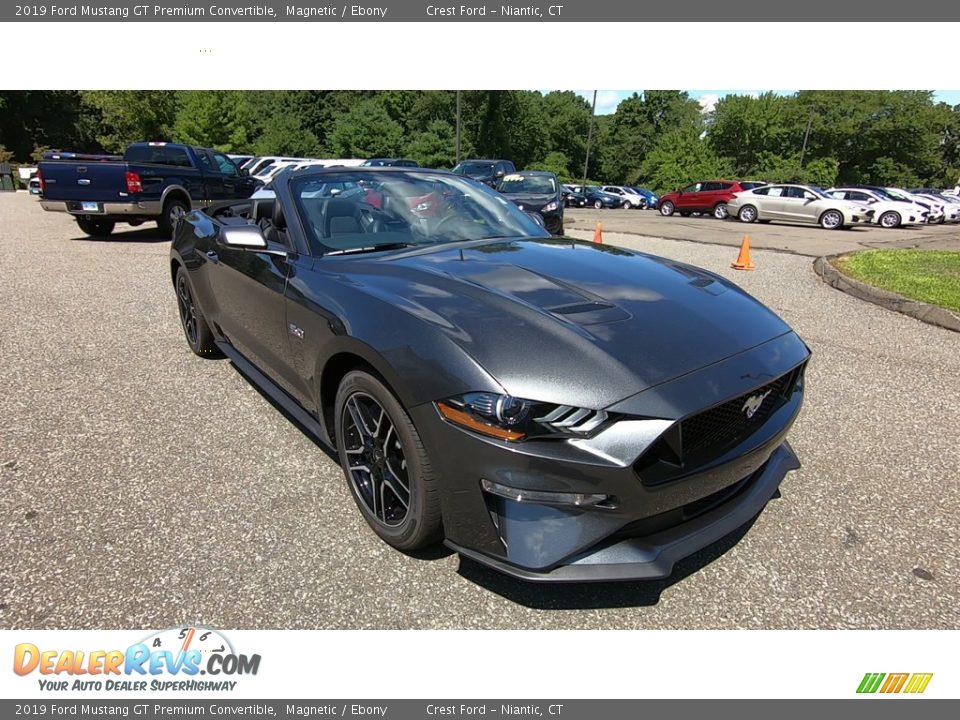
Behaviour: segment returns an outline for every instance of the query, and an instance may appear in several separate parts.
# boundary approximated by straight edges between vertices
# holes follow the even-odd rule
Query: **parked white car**
[[[928,209],[928,223],[935,224],[940,224],[945,221],[944,204],[943,200],[932,200],[918,196],[900,188],[888,187],[883,187],[882,192],[890,198],[896,200],[912,202]]]
[[[736,193],[727,205],[729,215],[737,217],[742,223],[778,221],[819,224],[822,228],[832,230],[855,224],[869,224],[876,212],[868,206],[832,197],[819,188],[812,186],[788,184],[772,184]]]
[[[960,205],[956,205],[945,198],[925,193],[915,193],[916,196],[932,203],[939,204],[943,211],[945,222],[953,223],[960,222]]]
[[[646,198],[632,188],[624,186],[602,186],[601,191],[618,196],[622,199],[622,207],[626,209],[642,209],[646,207]]]
[[[309,158],[304,158],[277,156],[263,156],[258,158],[251,164],[243,166],[250,175],[256,175],[266,167],[274,163],[281,162],[298,162],[307,160]]]
[[[825,191],[829,196],[870,206],[874,211],[873,222],[885,228],[894,228],[904,225],[926,224],[928,215],[928,209],[914,203],[890,199],[870,190],[859,188],[833,187]]]

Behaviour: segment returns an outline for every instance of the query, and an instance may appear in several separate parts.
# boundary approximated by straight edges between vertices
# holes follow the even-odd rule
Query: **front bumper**
[[[499,559],[481,554],[448,542],[448,546],[464,555],[518,579],[539,582],[580,582],[646,580],[668,577],[672,573],[675,563],[721,539],[746,523],[761,511],[777,490],[786,473],[801,466],[789,443],[783,442],[760,469],[746,479],[734,497],[715,508],[687,522],[644,537],[615,540],[570,559],[566,563],[544,572],[538,572],[505,562]]]
[[[803,396],[802,368],[810,353],[793,332],[739,355],[647,390],[606,408],[618,420],[587,440],[540,440],[513,444],[479,436],[444,421],[431,402],[410,409],[441,482],[441,502],[448,547],[509,575],[527,580],[557,582],[644,579],[669,576],[676,561],[718,540],[759,513],[789,470],[800,466],[785,438],[800,410]],[[686,455],[679,466],[659,454],[666,437],[693,416],[758,391],[758,378],[778,378],[794,372],[800,378],[757,426],[731,444],[704,456]],[[596,504],[574,505],[567,499],[572,495],[608,498]],[[490,484],[517,490],[522,499],[490,490]]]

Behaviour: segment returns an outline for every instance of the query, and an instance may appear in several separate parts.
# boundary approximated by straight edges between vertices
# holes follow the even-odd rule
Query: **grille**
[[[773,411],[788,397],[802,368],[798,368],[766,385],[685,420],[681,424],[681,435],[682,451],[685,463],[690,456],[707,451],[716,451],[737,443],[762,425]],[[751,404],[755,405],[754,411],[749,418],[746,413],[751,409]]]

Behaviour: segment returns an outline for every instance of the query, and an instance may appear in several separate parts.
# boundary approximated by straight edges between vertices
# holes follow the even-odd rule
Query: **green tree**
[[[530,169],[549,171],[557,175],[561,182],[569,182],[574,180],[574,176],[570,174],[568,170],[569,160],[566,155],[561,152],[555,151],[548,154],[544,160],[538,163],[534,163],[530,165]]]
[[[586,145],[589,129],[591,106],[585,99],[571,91],[554,91],[544,96],[541,102],[545,134],[544,158],[554,153],[561,153],[566,159],[566,165],[563,172],[557,175],[573,177],[582,172],[585,159]]]
[[[447,122],[443,120],[433,120],[425,131],[416,133],[409,141],[406,146],[405,154],[425,167],[438,168],[452,168],[456,161],[456,144],[455,129]],[[471,149],[462,145],[461,149],[464,154],[471,154]]]
[[[16,159],[26,160],[35,146],[39,144],[54,146],[96,150],[100,147],[86,141],[80,127],[82,117],[79,94],[75,91],[0,91],[0,142],[7,146]]]
[[[176,141],[215,149],[225,152],[244,151],[250,144],[252,129],[249,124],[245,94],[239,91],[179,91],[177,99],[177,109],[171,135]]]
[[[171,91],[138,90],[134,91],[80,91],[81,101],[86,120],[86,130],[102,148],[110,152],[121,153],[131,142],[148,140],[169,140],[176,116],[177,94]]]
[[[663,135],[678,130],[702,131],[704,122],[699,103],[683,91],[646,90],[642,95],[636,93],[621,101],[611,119],[608,132],[602,134],[603,144],[600,149],[603,175],[613,182],[627,182],[636,176],[645,159]]]
[[[363,158],[381,156],[395,156],[400,154],[403,148],[404,132],[402,126],[391,118],[382,105],[375,99],[368,99],[360,102],[339,118],[335,123],[328,137],[328,146],[334,157],[351,158]]]
[[[728,158],[717,156],[695,128],[688,127],[667,132],[661,136],[642,164],[637,177],[629,178],[631,182],[641,182],[651,186],[661,192],[671,191],[705,178],[729,176],[733,174],[733,162]]]
[[[798,159],[804,135],[806,119],[799,115],[795,99],[770,93],[765,93],[756,98],[743,95],[729,95],[719,100],[714,109],[708,131],[709,143],[716,154],[733,159],[735,175],[751,178],[762,172],[759,168],[770,167],[787,158]],[[775,161],[771,156],[781,159]]]

